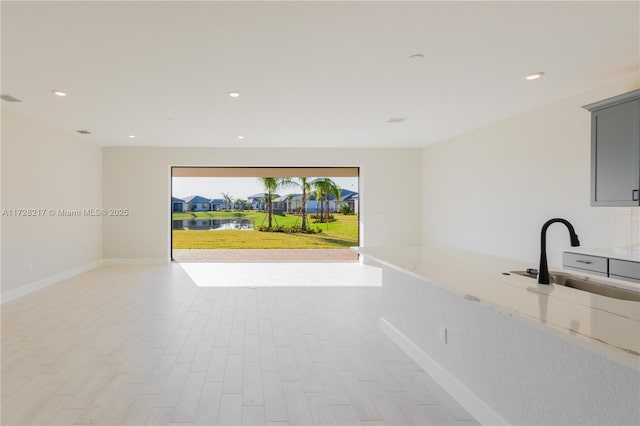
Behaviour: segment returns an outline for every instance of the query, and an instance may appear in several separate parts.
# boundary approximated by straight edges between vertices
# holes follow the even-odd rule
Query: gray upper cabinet
[[[592,114],[591,123],[591,206],[610,206],[619,207],[640,205],[640,89],[617,96],[584,106]]]

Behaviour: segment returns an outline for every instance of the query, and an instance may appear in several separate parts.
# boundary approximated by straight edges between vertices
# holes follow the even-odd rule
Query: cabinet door
[[[592,143],[591,204],[595,206],[635,206],[640,205],[640,100],[634,100],[592,112]]]

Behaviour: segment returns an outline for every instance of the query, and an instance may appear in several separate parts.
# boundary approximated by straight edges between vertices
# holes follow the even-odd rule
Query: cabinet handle
[[[592,264],[592,262],[591,261],[583,260],[576,260],[576,263],[588,264]]]
[[[632,200],[635,201],[639,201],[639,196],[640,190],[636,189],[632,191]]]

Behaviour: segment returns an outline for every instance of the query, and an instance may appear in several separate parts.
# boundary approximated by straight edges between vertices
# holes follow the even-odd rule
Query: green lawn
[[[354,215],[347,215],[335,214],[336,221],[328,224],[322,223],[308,223],[311,228],[320,228],[323,232],[314,234],[269,232],[261,232],[256,230],[261,224],[267,225],[268,221],[264,212],[254,211],[234,212],[215,212],[173,213],[173,220],[198,219],[249,219],[253,221],[255,230],[204,231],[194,230],[173,230],[173,249],[197,249],[218,248],[223,249],[240,248],[346,248],[358,245],[358,218]],[[301,218],[292,214],[284,216],[274,215],[273,225],[289,226],[300,225]]]

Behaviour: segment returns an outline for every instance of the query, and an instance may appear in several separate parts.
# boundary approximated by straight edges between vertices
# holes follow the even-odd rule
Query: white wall
[[[102,257],[102,219],[98,217],[65,217],[51,216],[48,211],[52,209],[67,209],[100,208],[102,203],[102,169],[101,148],[92,144],[88,138],[64,133],[6,108],[2,108],[2,153],[1,174],[2,209],[46,209],[44,216],[28,217],[19,217],[3,215],[1,224],[2,268],[2,295],[13,294],[21,289],[100,261]]]
[[[112,147],[103,149],[104,191],[103,203],[106,208],[128,208],[131,212],[130,217],[104,218],[104,243],[103,250],[105,259],[168,259],[170,246],[169,202],[170,198],[170,166],[360,166],[360,188],[362,244],[373,246],[380,245],[419,245],[421,236],[421,206],[419,192],[421,177],[421,149],[266,149],[132,148]],[[403,209],[391,208],[401,203]]]
[[[558,102],[425,148],[423,152],[423,195],[422,204],[425,222],[423,228],[423,244],[445,245],[529,261],[534,265],[538,263],[541,225],[548,219],[563,216],[575,226],[583,246],[614,246],[615,208],[590,207],[590,114],[580,106],[591,102],[636,89],[640,84],[636,77],[588,93]],[[561,263],[560,247],[570,246],[567,230],[560,224],[554,224],[548,231],[547,247],[550,265],[558,267]]]

